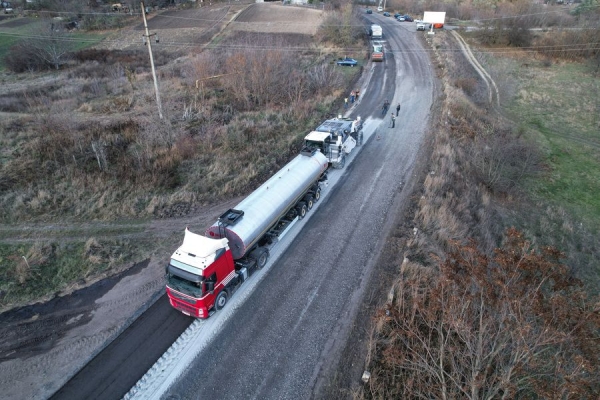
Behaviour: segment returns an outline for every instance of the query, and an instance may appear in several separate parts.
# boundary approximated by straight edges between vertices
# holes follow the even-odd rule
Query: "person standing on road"
[[[389,108],[389,103],[387,99],[386,99],[383,104],[382,109],[382,115],[385,115],[387,112]]]
[[[391,114],[391,128],[395,128],[395,120],[396,118],[393,112]]]
[[[344,98],[344,108],[347,109],[348,107],[348,98]]]
[[[397,117],[401,108],[401,104],[399,102],[398,105],[396,107],[396,115]]]
[[[350,103],[353,104],[355,100],[355,92],[353,91],[351,91],[350,96]]]
[[[360,93],[360,90],[358,89],[356,89],[355,92],[356,101],[358,102]]]

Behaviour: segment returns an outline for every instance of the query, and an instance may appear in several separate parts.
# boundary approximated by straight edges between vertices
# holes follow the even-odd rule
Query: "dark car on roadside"
[[[390,17],[390,13],[389,12],[385,12],[384,11],[383,16],[388,17]]]
[[[372,14],[373,13],[371,9],[366,9],[366,13],[368,14]]]
[[[403,14],[399,13],[395,13],[394,15],[394,19],[395,17],[396,19]]]
[[[404,18],[403,21],[406,22],[413,22],[414,20],[413,18],[408,15],[404,15],[403,18]]]
[[[337,61],[336,60],[336,64],[342,66],[349,66],[353,67],[357,65],[358,64],[356,60],[348,57],[346,57]]]

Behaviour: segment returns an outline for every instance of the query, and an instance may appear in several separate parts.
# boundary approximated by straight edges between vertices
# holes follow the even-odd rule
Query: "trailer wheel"
[[[256,268],[259,269],[263,268],[266,264],[268,260],[269,257],[269,253],[267,249],[263,248],[258,248],[253,252],[252,257],[256,262]]]
[[[304,197],[304,202],[306,203],[308,211],[312,209],[314,204],[314,200],[312,195],[308,195]]]
[[[218,295],[215,301],[215,307],[217,310],[221,310],[226,304],[228,299],[228,295],[226,290],[224,288]]]
[[[305,203],[303,202],[301,202],[297,204],[296,210],[298,215],[300,219],[303,219],[305,216],[307,212],[307,207]]]

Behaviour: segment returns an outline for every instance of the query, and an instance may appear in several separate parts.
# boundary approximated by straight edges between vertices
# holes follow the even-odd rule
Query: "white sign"
[[[427,23],[433,24],[436,23],[440,23],[444,24],[445,22],[445,12],[426,12],[428,11],[424,12],[424,16],[423,21]]]

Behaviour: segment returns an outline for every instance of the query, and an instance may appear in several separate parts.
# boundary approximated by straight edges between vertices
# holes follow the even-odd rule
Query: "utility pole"
[[[148,45],[149,54],[154,85],[159,115],[160,119],[163,119],[162,108],[159,91],[153,56],[151,45],[151,36],[156,36],[156,34],[150,35],[148,29],[146,17],[145,7],[143,2],[141,2],[141,8],[144,24],[145,31],[145,35],[143,35],[144,43]],[[158,44],[158,37],[156,37],[156,41]],[[148,39],[146,42],[146,38]]]

